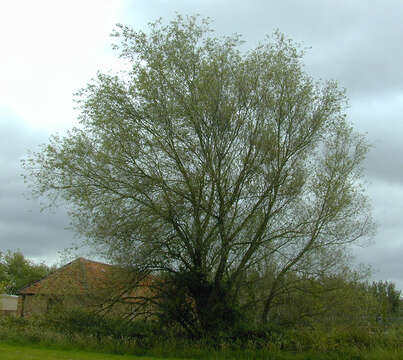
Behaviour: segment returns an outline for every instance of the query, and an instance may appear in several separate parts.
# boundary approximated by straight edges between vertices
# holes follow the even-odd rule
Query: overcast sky
[[[29,149],[34,150],[53,133],[62,133],[77,124],[72,94],[86,84],[98,71],[118,70],[122,66],[111,49],[110,33],[116,23],[128,24],[137,29],[146,29],[147,23],[161,17],[169,21],[177,12],[184,14],[200,14],[211,18],[213,28],[220,34],[241,33],[248,49],[253,47],[276,29],[311,48],[305,58],[306,70],[317,79],[336,79],[342,87],[346,88],[350,103],[348,115],[356,130],[365,133],[373,146],[366,162],[367,190],[373,205],[373,215],[379,226],[371,247],[353,249],[358,261],[374,268],[374,279],[393,281],[403,290],[403,88],[403,1],[399,0],[281,0],[257,0],[253,1],[223,0],[153,0],[111,1],[107,0],[31,1],[0,1],[0,250],[19,250],[36,261],[44,260],[51,263],[59,259],[58,252],[70,246],[75,234],[66,228],[70,222],[62,208],[52,212],[40,212],[40,203],[26,198],[28,190],[21,177],[20,161]]]

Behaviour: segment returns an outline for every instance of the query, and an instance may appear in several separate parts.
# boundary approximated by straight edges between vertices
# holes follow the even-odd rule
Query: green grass
[[[65,350],[51,349],[35,346],[20,346],[16,345],[0,344],[0,359],[3,360],[156,360],[162,358],[148,357],[141,357],[126,355],[120,355],[90,352],[75,350]],[[173,360],[176,358],[171,358],[169,359]]]
[[[256,359],[273,360],[403,360],[403,350],[391,350],[379,349],[368,352],[366,351],[361,351],[345,353],[316,353],[304,352],[300,353],[284,352],[267,353],[263,354],[258,352],[245,352],[241,351],[231,352],[224,351],[220,352],[211,352],[209,357],[205,355],[197,358],[206,359],[226,360],[229,359],[239,359],[252,360]],[[121,355],[93,352],[78,350],[63,350],[51,347],[47,348],[42,345],[15,345],[0,343],[0,359],[3,360],[149,360],[168,359],[175,360],[180,358],[166,357],[141,357],[130,355]]]

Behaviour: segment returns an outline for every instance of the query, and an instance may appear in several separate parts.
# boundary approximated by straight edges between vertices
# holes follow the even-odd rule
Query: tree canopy
[[[26,175],[37,195],[49,195],[51,202],[60,197],[70,205],[73,225],[104,256],[148,274],[170,274],[173,284],[181,286],[186,299],[191,299],[190,317],[178,321],[207,330],[213,322],[232,322],[223,316],[234,312],[239,303],[240,290],[249,270],[270,271],[273,279],[260,298],[262,323],[268,321],[269,310],[284,277],[289,271],[314,276],[336,270],[345,246],[370,234],[373,229],[368,201],[361,182],[361,169],[368,147],[364,137],[354,131],[345,116],[346,94],[334,81],[316,82],[304,70],[302,60],[304,54],[300,47],[277,31],[256,48],[245,52],[239,50],[240,36],[215,37],[207,22],[196,17],[178,17],[166,25],[157,20],[146,33],[120,24],[114,34],[118,40],[115,47],[130,65],[128,71],[116,75],[100,74],[76,95],[80,111],[80,125],[61,137],[53,136],[48,144],[25,160]]]
[[[10,294],[15,294],[22,288],[29,285],[34,282],[39,280],[48,274],[53,270],[44,264],[35,264],[24,256],[20,251],[14,252],[8,251],[4,253],[0,252],[0,283],[1,287],[0,293],[3,291]]]

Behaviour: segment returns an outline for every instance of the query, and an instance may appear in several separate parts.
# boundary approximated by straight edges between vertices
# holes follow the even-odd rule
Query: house
[[[9,315],[14,316],[17,314],[17,310],[18,296],[13,295],[1,294],[0,295],[0,316],[5,315]]]
[[[86,308],[105,305],[107,299],[118,296],[126,301],[119,302],[126,305],[119,310],[131,310],[127,308],[136,304],[133,296],[128,296],[124,289],[130,274],[121,270],[118,267],[103,263],[82,258],[79,258],[63,266],[54,272],[40,280],[24,288],[19,291],[18,310],[18,315],[22,317],[29,317],[34,314],[43,314],[51,310],[57,306],[72,307],[77,306]]]

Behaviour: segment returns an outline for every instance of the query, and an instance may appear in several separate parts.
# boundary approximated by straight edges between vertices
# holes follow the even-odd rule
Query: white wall
[[[1,310],[6,311],[17,311],[18,300],[18,296],[2,294],[0,294],[0,312]]]

